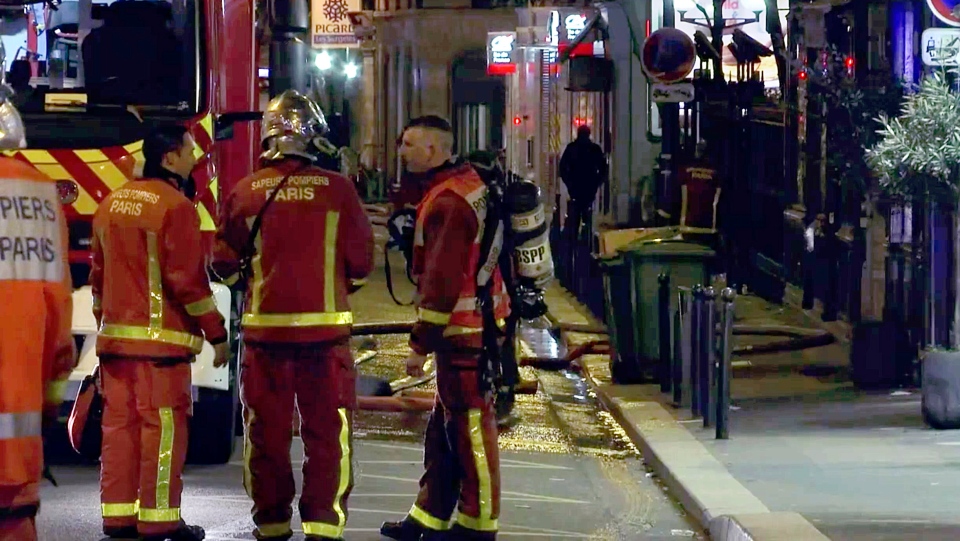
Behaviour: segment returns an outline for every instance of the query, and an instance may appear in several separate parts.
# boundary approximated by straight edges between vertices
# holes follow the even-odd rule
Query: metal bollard
[[[683,390],[688,387],[690,366],[689,336],[691,327],[689,323],[692,306],[691,288],[687,287],[678,287],[678,309],[675,313],[674,324],[673,380],[673,402],[676,408],[681,408],[685,406],[684,400],[689,400],[688,393]]]
[[[730,385],[732,345],[732,328],[734,323],[735,307],[734,302],[736,295],[735,291],[729,287],[723,289],[721,293],[722,306],[721,323],[721,337],[722,343],[717,365],[717,378],[716,425],[715,439],[728,439],[728,422],[730,402]]]
[[[703,287],[698,284],[692,289],[692,304],[690,336],[690,394],[691,414],[696,417],[701,415],[701,396],[699,388],[700,383],[701,357],[700,343],[702,339],[701,324],[703,308]]]
[[[661,392],[666,393],[671,392],[671,339],[670,296],[670,276],[666,273],[662,273],[658,276],[659,288],[659,363],[658,374]]]
[[[715,306],[716,292],[712,285],[703,289],[703,299],[701,316],[700,365],[699,371],[700,379],[699,386],[701,399],[700,400],[704,428],[710,427],[713,423],[716,403],[713,390],[715,382],[715,363],[716,353],[715,349],[716,333],[716,310]]]

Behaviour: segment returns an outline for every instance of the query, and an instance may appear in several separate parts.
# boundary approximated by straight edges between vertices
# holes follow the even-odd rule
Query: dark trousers
[[[424,443],[424,472],[420,480],[420,490],[408,516],[428,529],[441,531],[449,528],[455,507],[459,512],[456,521],[460,527],[479,532],[497,532],[500,509],[500,479],[498,445],[498,431],[492,403],[484,398],[479,391],[477,372],[475,368],[465,368],[470,364],[476,365],[476,358],[437,355],[437,399],[427,426]]]

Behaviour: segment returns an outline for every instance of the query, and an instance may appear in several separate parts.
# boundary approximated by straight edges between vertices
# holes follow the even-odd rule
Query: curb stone
[[[718,460],[658,402],[649,401],[633,402],[614,397],[605,386],[599,385],[586,372],[587,379],[600,401],[623,428],[642,454],[649,467],[657,474],[681,504],[711,536],[714,541],[830,541],[800,514],[789,512],[772,512],[755,496],[732,476],[723,464]]]
[[[590,376],[589,363],[583,362],[583,374],[601,403],[621,426],[642,454],[645,461],[683,506],[709,534],[714,541],[830,541],[827,537],[802,516],[793,512],[772,512],[755,496],[732,476],[723,464],[657,401],[638,401],[621,398],[616,387],[601,384]],[[559,293],[552,300],[564,305],[561,310],[551,310],[550,319],[560,320],[565,319],[559,312],[572,312],[578,315],[574,319],[590,319],[577,309],[568,294]]]

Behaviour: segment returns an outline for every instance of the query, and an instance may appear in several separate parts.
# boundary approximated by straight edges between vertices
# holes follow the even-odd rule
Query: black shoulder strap
[[[293,170],[282,178],[276,187],[269,196],[259,211],[252,224],[249,236],[240,257],[240,280],[244,287],[247,278],[246,274],[251,260],[255,252],[255,242],[265,213],[276,197],[279,191],[283,188],[290,178],[310,165],[301,163]]]

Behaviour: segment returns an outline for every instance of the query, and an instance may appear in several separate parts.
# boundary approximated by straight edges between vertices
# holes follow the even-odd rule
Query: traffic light
[[[846,70],[847,77],[854,77],[855,60],[853,56],[847,56],[844,61],[844,63]]]
[[[515,126],[519,126],[521,124],[522,120],[520,116],[515,116],[513,119],[513,123]]]

